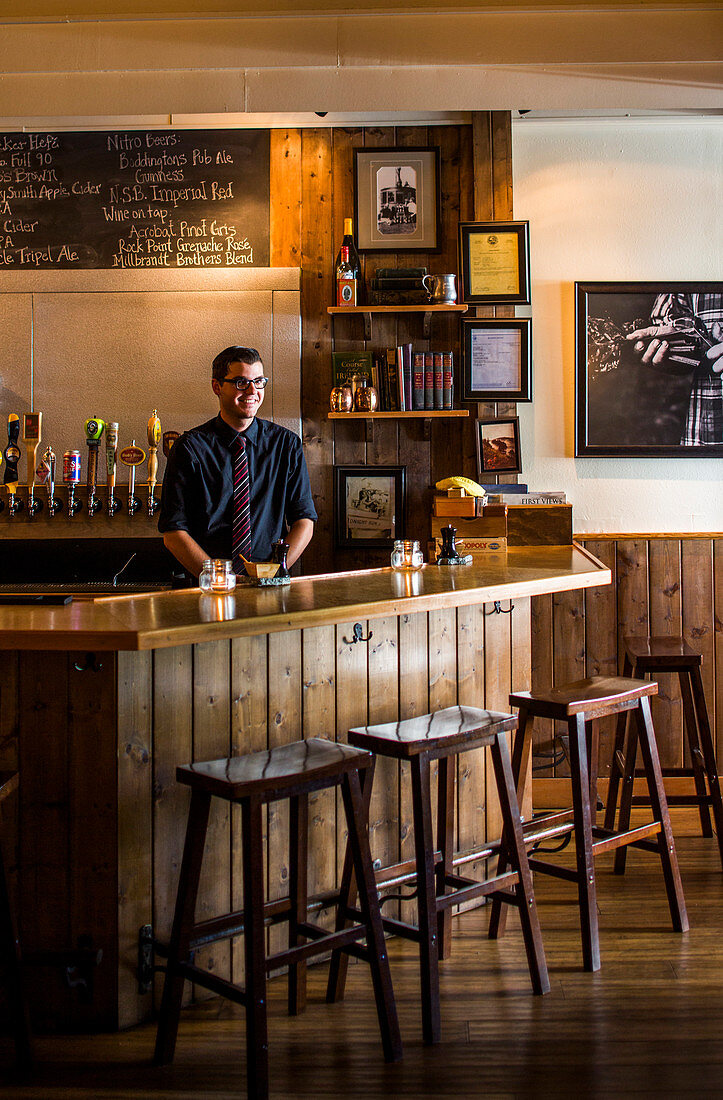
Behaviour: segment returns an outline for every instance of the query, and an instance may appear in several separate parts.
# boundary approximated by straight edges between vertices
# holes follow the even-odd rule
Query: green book
[[[340,352],[332,351],[333,387],[338,386],[345,382],[351,382],[354,375],[366,377],[370,386],[372,382],[372,352]]]

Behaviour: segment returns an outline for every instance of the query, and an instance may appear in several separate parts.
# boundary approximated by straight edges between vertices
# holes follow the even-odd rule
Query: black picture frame
[[[723,418],[723,373],[713,371],[713,363],[723,358],[707,354],[723,341],[723,281],[671,282],[575,282],[576,373],[576,410],[575,457],[723,457],[723,435],[717,435]]]
[[[489,475],[522,472],[519,424],[519,417],[501,417],[497,418],[478,418],[475,423],[478,480],[483,483],[489,482]]]
[[[406,509],[406,467],[402,465],[334,465],[334,526],[336,547],[340,549],[375,548],[392,548],[395,539],[404,538]]]
[[[529,403],[532,399],[532,324],[530,318],[463,318],[462,323],[463,374],[463,400],[472,401],[505,400]]]
[[[357,246],[358,251],[437,252],[441,246],[439,236],[441,221],[440,147],[402,147],[385,148],[354,148],[354,192]]]
[[[529,221],[459,222],[459,243],[460,302],[475,305],[507,303],[512,304],[530,304]]]

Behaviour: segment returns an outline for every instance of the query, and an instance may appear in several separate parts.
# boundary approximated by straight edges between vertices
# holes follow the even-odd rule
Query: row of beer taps
[[[36,468],[37,454],[41,441],[42,411],[23,414],[21,438],[19,415],[12,413],[8,415],[8,444],[3,453],[5,462],[3,479],[8,495],[8,512],[12,518],[23,511],[25,503],[18,494],[19,480],[19,465],[22,454],[19,444],[21,439],[26,448],[27,466],[27,514],[31,519],[43,509],[44,503],[41,495],[36,496],[36,485],[44,486],[47,499],[47,514],[52,517],[63,508],[63,503],[56,495],[56,454],[48,445]],[[105,433],[107,513],[110,518],[123,508],[123,502],[116,492],[117,458],[129,469],[127,512],[132,516],[144,506],[136,494],[136,470],[146,459],[146,452],[133,441],[118,454],[119,423],[91,416],[84,424],[88,451],[87,468],[87,510],[90,517],[102,510],[103,503],[97,491],[98,473],[98,456],[102,438]],[[147,516],[152,517],[160,506],[155,494],[158,469],[158,448],[162,441],[162,451],[167,458],[179,434],[175,431],[162,432],[158,412],[155,408],[147,424],[148,453]],[[67,510],[71,519],[84,506],[76,496],[76,490],[81,481],[81,451],[68,449],[63,456],[63,481],[68,493]],[[0,500],[0,511],[4,510],[4,502]]]

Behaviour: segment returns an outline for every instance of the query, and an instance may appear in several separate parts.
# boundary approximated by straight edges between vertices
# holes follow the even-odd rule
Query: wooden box
[[[573,540],[572,505],[568,503],[559,505],[509,505],[507,515],[507,532],[509,545],[570,545]]]
[[[472,496],[454,497],[443,495],[435,495],[433,502],[433,515],[437,517],[474,517],[476,513],[476,498]]]

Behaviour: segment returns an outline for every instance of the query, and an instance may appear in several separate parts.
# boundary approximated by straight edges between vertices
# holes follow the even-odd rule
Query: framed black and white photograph
[[[477,418],[475,427],[476,437],[478,481],[483,482],[489,479],[485,475],[507,473],[518,473],[522,471],[520,446],[519,421],[516,416],[506,418]]]
[[[334,466],[334,503],[335,539],[337,547],[342,549],[367,548],[391,548],[394,540],[404,537],[404,522],[406,502],[406,466],[370,466]]]
[[[357,247],[359,251],[436,251],[439,247],[440,202],[439,168],[440,160],[439,147],[397,147],[378,149],[355,149],[355,192]]]
[[[491,222],[463,222],[459,224],[459,248],[460,302],[468,304],[492,304],[497,303],[530,304],[529,243],[529,223],[525,221]]]
[[[532,400],[532,364],[531,319],[462,319],[463,366],[463,399],[468,401],[509,400],[528,402]]]
[[[647,283],[576,283],[576,456],[616,457],[621,456],[662,457],[723,456],[723,282],[670,282]]]

